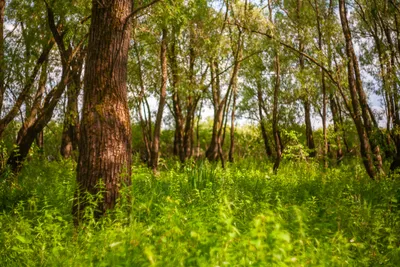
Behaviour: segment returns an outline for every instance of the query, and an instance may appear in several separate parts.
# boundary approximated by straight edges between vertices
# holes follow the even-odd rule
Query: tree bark
[[[334,130],[336,138],[336,146],[337,144],[336,156],[335,160],[338,162],[340,162],[343,157],[343,153],[341,144],[340,131],[340,117],[338,113],[339,112],[338,108],[338,104],[336,102],[335,97],[332,92],[330,95],[330,108],[331,108]],[[344,135],[343,138],[345,138]]]
[[[264,143],[266,153],[268,157],[271,157],[272,155],[272,151],[271,147],[269,143],[269,139],[267,133],[265,123],[265,119],[263,113],[263,107],[264,103],[262,94],[261,85],[262,84],[257,84],[257,92],[258,104],[258,108],[260,120],[260,127],[262,136]]]
[[[127,18],[132,9],[132,0],[107,0],[99,1],[93,0],[87,59],[85,67],[84,86],[84,99],[80,137],[79,156],[77,170],[77,189],[73,209],[75,223],[79,222],[82,218],[84,210],[88,203],[85,200],[85,194],[95,195],[101,190],[98,186],[103,185],[103,198],[98,200],[96,218],[115,206],[121,186],[125,184],[130,184],[132,154],[131,141],[131,129],[127,98],[127,72],[128,50],[131,30],[130,24]]]
[[[7,164],[12,172],[12,173],[17,174],[20,170],[26,158],[33,143],[39,134],[41,133],[52,117],[53,112],[69,81],[70,73],[69,68],[63,69],[61,80],[58,85],[49,92],[44,99],[43,108],[39,110],[41,103],[41,88],[37,91],[29,117],[24,122],[18,133],[16,144],[17,150],[13,150],[8,159]]]
[[[321,77],[322,97],[322,113],[323,135],[323,155],[324,167],[327,168],[328,166],[328,161],[327,157],[328,151],[327,125],[327,92],[325,76],[325,72],[320,68]],[[318,42],[318,47],[321,52],[323,51],[323,36],[321,26],[321,19],[320,17],[318,1],[316,0],[314,1],[315,7],[315,11],[317,20]]]
[[[236,86],[237,81],[235,81],[233,92],[233,101],[231,115],[231,119],[230,138],[230,148],[228,156],[229,162],[234,162],[234,158],[235,142],[235,135],[234,137],[235,129],[235,118],[236,106],[237,90]]]
[[[0,138],[1,138],[6,128],[9,124],[16,116],[21,106],[25,101],[29,94],[30,90],[34,84],[36,77],[39,72],[42,65],[48,58],[50,52],[54,45],[54,39],[52,38],[44,47],[41,54],[37,60],[34,68],[31,74],[27,80],[21,92],[15,102],[13,106],[10,110],[0,121]]]
[[[221,141],[221,135],[222,131],[221,130],[223,126],[223,121],[224,109],[226,102],[226,95],[221,101],[221,93],[219,80],[216,75],[218,75],[218,65],[215,59],[211,59],[210,67],[211,73],[211,84],[213,101],[214,111],[213,129],[210,144],[206,152],[206,156],[209,161],[217,161],[219,156],[219,145]]]
[[[165,27],[162,31],[162,39],[160,56],[161,68],[161,83],[159,104],[154,127],[154,132],[152,144],[151,156],[149,164],[155,174],[158,168],[158,163],[160,143],[161,126],[164,108],[166,101],[167,80],[168,76],[167,71],[167,30]]]
[[[305,91],[304,98],[303,96],[303,101],[305,116],[306,136],[306,140],[307,146],[310,151],[309,156],[314,158],[316,154],[311,121],[311,105],[309,97],[309,93],[308,89],[302,86],[301,89]],[[301,17],[302,7],[302,0],[297,0],[297,15],[298,25],[299,51],[302,52],[299,57],[299,61],[300,71],[302,75],[305,68],[305,63],[303,54],[304,50],[304,45],[302,37],[300,30],[300,26],[302,25]]]
[[[278,51],[276,51],[274,66],[275,70],[275,81],[273,101],[273,132],[275,144],[275,149],[276,155],[275,162],[273,168],[274,173],[276,174],[278,170],[281,161],[282,155],[282,150],[280,134],[278,127],[278,106],[280,87],[280,60],[279,58]]]
[[[352,102],[353,112],[353,120],[356,126],[357,131],[360,141],[361,150],[361,154],[363,161],[364,165],[369,176],[373,179],[375,179],[377,175],[377,172],[374,166],[373,159],[373,154],[371,148],[370,141],[368,137],[367,130],[363,123],[363,119],[360,111],[361,111],[360,101],[356,86],[355,74],[355,70],[354,53],[350,29],[349,28],[347,18],[347,12],[346,7],[345,0],[339,0],[339,10],[341,21],[343,33],[346,41],[346,53],[348,61],[347,65],[348,73],[348,80],[350,93]]]
[[[142,63],[136,39],[134,42],[133,46],[136,56],[139,73],[139,77],[140,91],[138,94],[138,99],[136,104],[136,108],[138,113],[142,134],[144,145],[145,143],[145,155],[143,155],[143,161],[146,162],[150,159],[151,151],[151,139],[152,141],[151,134],[151,117],[146,115],[146,112],[148,107],[147,103],[148,103],[145,93],[145,89],[143,77]],[[143,112],[142,110],[143,107]]]
[[[194,41],[193,32],[190,32],[189,49],[189,69],[188,78],[189,86],[188,95],[186,99],[186,114],[185,123],[183,129],[184,129],[183,134],[183,139],[180,156],[180,159],[182,163],[192,156],[193,148],[194,121],[195,113],[197,106],[198,98],[193,91],[194,91],[196,85],[195,76],[195,70],[196,52],[194,48]]]
[[[63,158],[67,159],[73,156],[75,151],[77,153],[78,149],[79,137],[79,125],[78,102],[78,98],[80,93],[81,87],[81,76],[83,64],[85,54],[83,50],[71,64],[71,74],[72,82],[68,85],[67,92],[67,108],[65,113],[61,144],[60,152]]]

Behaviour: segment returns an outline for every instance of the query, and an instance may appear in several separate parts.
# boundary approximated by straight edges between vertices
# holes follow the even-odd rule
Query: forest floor
[[[73,225],[71,211],[75,185],[75,165],[71,162],[45,162],[35,159],[26,165],[18,180],[11,185],[0,182],[0,266],[252,266],[400,266],[400,179],[384,179],[376,183],[367,177],[361,164],[353,162],[326,171],[316,163],[307,162],[284,162],[276,176],[272,174],[272,164],[243,160],[228,166],[225,170],[208,163],[189,164],[183,168],[177,163],[165,164],[159,176],[155,177],[145,166],[138,163],[133,167],[132,186],[124,189],[122,199],[114,210],[99,220],[93,219],[94,207],[87,208],[85,223],[76,229]]]

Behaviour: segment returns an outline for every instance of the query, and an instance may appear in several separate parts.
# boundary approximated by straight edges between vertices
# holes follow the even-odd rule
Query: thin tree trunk
[[[48,64],[46,61],[42,66],[41,76],[40,77],[38,86],[38,90],[35,96],[34,101],[33,108],[42,109],[43,109],[43,104],[42,99],[44,94],[45,94],[47,79],[47,70]],[[42,128],[42,132],[41,130],[36,137],[36,144],[40,150],[40,153],[43,154],[44,144],[44,133]],[[37,112],[36,113],[36,117],[38,117]]]
[[[236,81],[235,84],[233,91],[233,102],[231,116],[231,120],[230,139],[230,148],[228,156],[229,158],[229,162],[233,162],[234,160],[235,139],[234,132],[235,134],[235,120],[236,104],[237,92],[236,85]]]
[[[41,54],[37,60],[34,68],[32,72],[18,97],[15,102],[13,106],[10,110],[0,121],[0,138],[1,138],[6,128],[13,119],[15,118],[19,111],[21,106],[25,101],[26,97],[28,97],[30,90],[34,84],[36,77],[39,72],[42,65],[48,58],[49,53],[54,45],[54,39],[52,38],[44,47]]]
[[[271,157],[272,155],[272,151],[271,147],[269,143],[269,139],[267,133],[265,125],[265,119],[263,113],[263,99],[262,95],[261,86],[260,84],[257,84],[257,88],[258,106],[260,120],[260,124],[261,132],[264,143],[266,153],[268,157]]]
[[[278,106],[280,87],[280,61],[278,53],[278,51],[276,51],[274,66],[275,70],[275,81],[273,101],[273,132],[275,144],[275,148],[276,156],[275,162],[273,168],[274,173],[276,174],[278,170],[281,161],[282,155],[282,151],[281,140],[279,131],[278,126]]]
[[[43,108],[39,110],[39,108],[41,101],[40,89],[37,93],[29,116],[24,122],[18,133],[16,144],[17,150],[13,150],[8,159],[7,164],[12,172],[16,175],[20,170],[27,156],[32,145],[39,133],[43,131],[44,128],[52,118],[53,112],[65,89],[69,81],[70,73],[69,68],[62,70],[62,78],[58,85],[50,92],[46,96],[43,104]]]
[[[322,108],[322,113],[323,135],[323,153],[324,167],[327,168],[328,166],[328,161],[327,157],[328,151],[327,125],[327,94],[325,76],[325,72],[320,67],[321,76],[322,98],[323,105]],[[314,2],[317,21],[318,39],[318,43],[319,49],[322,53],[323,49],[323,38],[320,18],[318,1],[316,0]]]
[[[336,151],[336,159],[335,159],[338,163],[343,158],[343,154],[340,137],[340,118],[338,112],[339,112],[337,103],[336,102],[333,93],[331,93],[330,98],[330,105],[332,114],[334,130],[336,139],[337,150]],[[344,135],[343,138],[345,138]]]
[[[72,71],[71,75],[72,81],[67,88],[67,102],[68,100],[64,121],[62,137],[60,151],[62,157],[66,159],[71,157],[75,154],[73,153],[78,151],[79,135],[79,125],[78,102],[78,98],[80,93],[81,87],[81,74],[83,65],[84,55],[83,51],[71,64]]]
[[[220,87],[219,80],[216,76],[218,71],[217,63],[215,59],[211,59],[210,67],[211,73],[211,84],[214,110],[214,114],[213,129],[210,144],[206,152],[206,156],[209,161],[217,161],[219,154],[219,144],[221,141],[221,129],[223,125],[223,113],[226,101],[226,95],[222,101],[220,99]]]
[[[196,134],[196,143],[197,141],[196,148],[196,156],[195,154],[196,159],[199,159],[201,155],[200,150],[201,150],[200,135],[200,126],[201,116],[203,105],[203,101],[201,101],[200,106],[197,117]]]
[[[353,109],[353,118],[358,134],[360,141],[361,150],[361,154],[363,161],[365,167],[368,174],[372,179],[376,179],[377,173],[373,163],[373,156],[370,143],[367,132],[362,120],[362,116],[360,112],[361,109],[359,100],[360,101],[356,86],[355,76],[354,59],[353,53],[354,53],[350,29],[349,28],[347,18],[347,13],[345,4],[345,0],[339,0],[339,8],[342,27],[343,32],[346,42],[346,52],[348,59],[347,67],[348,71],[348,80]]]
[[[4,18],[5,4],[5,0],[0,0],[0,117],[1,115],[3,105],[5,90],[5,72],[4,51]]]
[[[183,134],[183,141],[181,149],[180,157],[181,163],[185,162],[189,158],[190,158],[192,154],[193,144],[193,136],[194,132],[193,125],[197,104],[197,100],[195,96],[194,91],[196,85],[195,76],[195,70],[196,52],[194,48],[194,43],[193,34],[195,33],[190,32],[190,36],[189,59],[189,71],[188,75],[189,85],[189,90],[186,102],[186,113],[185,124]]]
[[[115,206],[121,186],[130,184],[132,154],[131,141],[131,129],[127,97],[127,72],[128,50],[131,30],[130,23],[126,20],[132,9],[132,0],[104,0],[100,1],[93,1],[87,59],[85,67],[84,86],[84,100],[80,135],[79,156],[77,170],[77,188],[73,208],[75,224],[81,220],[87,203],[84,197],[87,193],[95,196],[101,189],[104,197],[98,201],[96,215],[98,217]],[[105,188],[100,188],[101,183]]]
[[[140,90],[137,103],[137,109],[139,117],[143,140],[146,150],[145,161],[148,161],[150,159],[151,151],[151,131],[149,131],[149,123],[146,116],[146,106],[145,102],[147,103],[146,99],[145,98],[145,88],[144,84],[143,77],[142,63],[137,44],[137,42],[135,39],[133,46],[136,56],[139,73],[139,78]],[[143,113],[142,110],[142,106],[143,108]],[[144,112],[144,117],[143,115]]]
[[[311,104],[309,98],[309,92],[307,88],[302,86],[301,90],[305,90],[305,93],[303,101],[304,109],[305,113],[306,139],[307,146],[310,151],[309,156],[311,157],[315,157],[316,153],[315,149],[315,145],[313,137],[312,127],[311,120]],[[303,74],[305,67],[304,57],[302,53],[304,52],[304,45],[302,37],[300,30],[300,26],[302,25],[301,19],[302,20],[301,16],[302,8],[302,0],[297,0],[297,14],[298,26],[299,50],[301,53],[299,57],[300,72]]]
[[[160,143],[161,126],[163,114],[164,107],[166,102],[167,76],[168,76],[167,71],[167,30],[164,28],[162,31],[162,39],[160,56],[161,68],[161,83],[159,105],[155,122],[151,153],[150,164],[149,164],[152,169],[155,174],[158,168],[158,163]]]
[[[177,33],[173,32],[172,39],[170,47],[169,58],[171,68],[172,84],[173,93],[172,94],[172,112],[174,117],[175,123],[174,143],[173,150],[173,154],[176,156],[180,156],[180,152],[182,145],[183,140],[182,135],[183,130],[182,127],[182,117],[180,105],[179,87],[180,79],[178,66],[177,55],[176,34]]]

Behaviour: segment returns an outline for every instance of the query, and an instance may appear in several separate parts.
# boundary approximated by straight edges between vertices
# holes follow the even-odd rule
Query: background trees
[[[100,2],[75,1],[71,3],[56,1],[24,1],[0,2],[0,25],[3,31],[0,40],[0,132],[5,148],[2,174],[7,178],[10,170],[17,175],[32,149],[39,148],[43,155],[56,159],[60,157],[78,160],[78,180],[81,194],[87,191],[96,193],[95,185],[102,179],[107,188],[102,212],[113,206],[122,180],[129,184],[129,178],[120,176],[123,171],[129,176],[131,169],[131,146],[155,172],[159,167],[159,161],[172,156],[182,163],[206,157],[210,162],[221,162],[223,166],[241,156],[248,146],[242,144],[242,125],[256,124],[257,143],[250,145],[257,148],[251,156],[274,162],[275,173],[285,158],[294,158],[324,163],[325,168],[337,166],[347,156],[360,156],[370,177],[376,179],[400,165],[398,69],[399,51],[399,5],[394,1],[328,0],[259,1],[235,0],[143,1],[132,7],[130,1]],[[57,144],[46,145],[46,132],[56,136]],[[140,130],[133,141],[129,138],[132,127]],[[56,147],[60,153],[49,154],[48,147]]]

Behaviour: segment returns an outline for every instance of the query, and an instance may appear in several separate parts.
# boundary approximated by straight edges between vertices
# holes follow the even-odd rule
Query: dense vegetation
[[[136,161],[132,186],[123,189],[126,197],[118,203],[116,208],[100,220],[95,220],[93,216],[95,205],[85,210],[86,222],[79,229],[72,225],[71,207],[75,184],[74,164],[70,161],[58,162],[42,161],[35,159],[25,167],[19,184],[11,189],[2,185],[1,190],[0,246],[2,266],[163,266],[223,266],[244,265],[267,266],[276,265],[285,266],[324,265],[341,266],[345,265],[364,266],[396,266],[400,263],[399,236],[400,210],[399,203],[400,199],[399,182],[385,179],[376,184],[366,176],[361,163],[354,162],[325,172],[314,162],[284,162],[278,175],[272,174],[272,164],[245,160],[229,166],[224,170],[206,162],[193,163],[182,167],[172,161],[166,163],[159,177],[155,177],[145,166]]]
[[[0,266],[287,266],[344,266],[400,266],[400,183],[399,179],[400,155],[400,2],[391,0],[75,0],[0,0]]]

